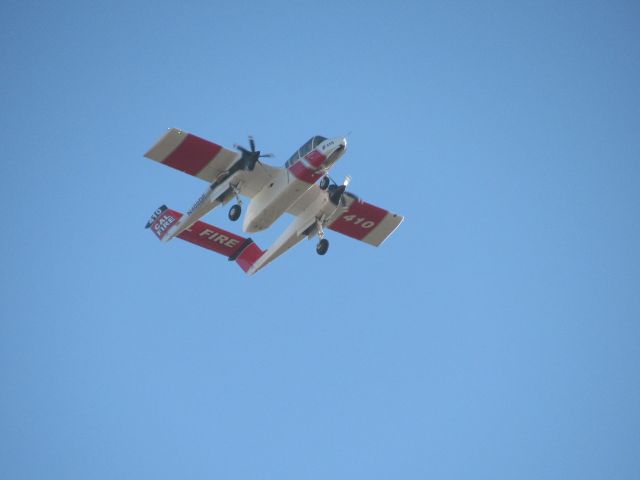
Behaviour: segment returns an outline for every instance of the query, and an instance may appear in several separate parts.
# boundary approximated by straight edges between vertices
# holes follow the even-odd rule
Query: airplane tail
[[[245,238],[210,224],[200,221],[196,222],[176,236],[178,238],[226,256],[229,261],[234,261],[247,273],[264,252],[255,244],[251,238]],[[161,241],[172,226],[184,215],[163,205],[156,210],[144,228],[149,228]]]
[[[151,228],[153,232],[161,241],[170,228],[176,223],[180,216],[170,214],[178,212],[164,213],[169,210],[165,204],[156,209],[145,226],[145,230]]]

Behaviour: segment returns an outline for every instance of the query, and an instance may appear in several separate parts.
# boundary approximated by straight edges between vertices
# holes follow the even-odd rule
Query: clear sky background
[[[153,479],[196,478],[283,479],[373,478],[636,479],[640,469],[640,7],[633,1],[585,2],[36,2],[8,0],[0,16],[0,167],[4,233],[0,238],[0,477],[8,479]],[[407,216],[398,231],[379,249],[330,232],[331,249],[325,257],[315,255],[315,241],[304,242],[252,278],[216,254],[179,241],[163,245],[142,227],[158,204],[186,210],[207,186],[201,181],[152,162],[141,156],[169,127],[177,127],[231,147],[253,133],[260,149],[278,155],[270,163],[281,164],[311,135],[350,135],[348,152],[333,169],[333,177],[354,176],[349,189],[370,202]],[[206,220],[239,233],[240,225],[228,221],[225,208],[209,215]],[[254,239],[265,248],[288,223],[286,219]]]

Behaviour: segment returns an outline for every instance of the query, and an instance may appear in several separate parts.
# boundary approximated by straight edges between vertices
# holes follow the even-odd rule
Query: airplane
[[[366,202],[346,190],[351,179],[348,175],[340,186],[328,177],[329,169],[346,153],[347,141],[345,137],[329,138],[316,135],[303,144],[287,161],[283,167],[275,167],[264,163],[259,159],[272,157],[257,150],[253,137],[249,136],[249,149],[236,145],[234,151],[182,130],[171,127],[144,156],[148,158],[208,182],[207,188],[185,214],[162,205],[153,214],[146,225],[161,241],[166,242],[176,237],[224,255],[231,261],[235,261],[247,274],[252,275],[305,238],[320,238],[315,249],[320,256],[326,254],[330,245],[324,233],[326,228],[378,247],[397,229],[405,218]],[[250,199],[242,227],[245,233],[264,231],[285,213],[293,215],[295,219],[269,248],[263,252],[250,238],[246,238],[200,220],[208,212],[235,199],[228,213],[229,220],[236,221],[242,215],[242,196]]]

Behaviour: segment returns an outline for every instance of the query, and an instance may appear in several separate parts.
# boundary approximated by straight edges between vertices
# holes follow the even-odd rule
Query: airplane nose
[[[346,149],[347,145],[347,139],[344,137],[339,137],[334,140],[337,145],[336,148],[335,146],[336,151],[341,151]]]

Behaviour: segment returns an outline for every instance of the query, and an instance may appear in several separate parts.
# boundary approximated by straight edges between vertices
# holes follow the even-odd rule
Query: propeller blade
[[[351,176],[347,175],[344,179],[342,185],[346,187],[348,186],[351,181]]]
[[[262,158],[268,158],[273,157],[273,154],[261,154],[261,152],[256,150],[256,144],[253,136],[249,135],[248,137],[249,143],[251,150],[248,150],[240,145],[234,145],[242,154],[241,158],[242,162],[242,168],[251,172],[254,168],[256,163],[262,164],[259,159]]]

